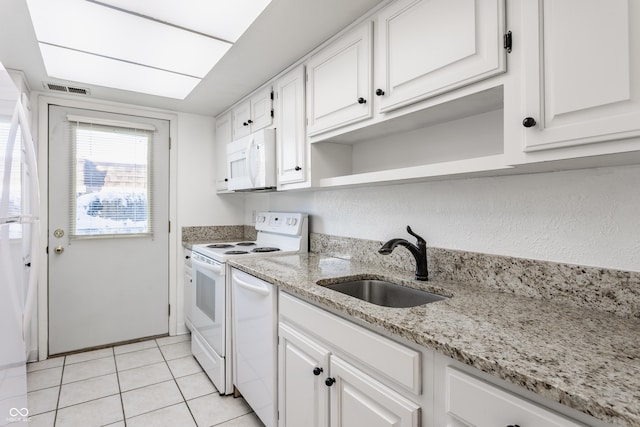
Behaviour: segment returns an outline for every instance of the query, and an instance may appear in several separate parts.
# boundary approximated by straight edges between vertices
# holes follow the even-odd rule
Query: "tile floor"
[[[129,427],[211,427],[259,427],[264,426],[243,399],[220,395],[191,354],[189,335],[173,336],[66,356],[28,364],[27,369],[29,426],[44,427],[88,427],[92,426]]]

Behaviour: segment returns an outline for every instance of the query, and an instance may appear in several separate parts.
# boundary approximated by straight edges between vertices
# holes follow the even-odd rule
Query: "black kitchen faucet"
[[[413,244],[404,239],[398,238],[391,239],[382,245],[378,252],[384,255],[390,255],[397,245],[403,246],[409,250],[414,257],[416,262],[416,280],[424,281],[428,280],[427,255],[426,241],[420,236],[414,233],[408,225],[407,228],[407,232],[411,235],[416,237],[417,241],[416,245]]]

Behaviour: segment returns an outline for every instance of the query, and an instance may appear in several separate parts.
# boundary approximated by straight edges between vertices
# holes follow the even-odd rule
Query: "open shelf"
[[[500,174],[512,169],[506,162],[504,154],[504,137],[502,87],[496,87],[423,110],[393,118],[367,127],[311,144],[313,186],[323,188],[398,181],[415,181],[462,174]]]

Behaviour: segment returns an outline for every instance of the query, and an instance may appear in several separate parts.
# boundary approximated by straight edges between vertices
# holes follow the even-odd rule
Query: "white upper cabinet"
[[[505,22],[504,0],[397,0],[377,14],[376,64],[375,71],[376,95],[380,97],[380,112],[386,112],[504,72],[506,68],[503,41]]]
[[[640,2],[629,0],[530,0],[524,2],[522,46],[524,52],[523,87],[523,122],[513,125],[524,126],[524,151],[532,151],[628,138],[640,135]]]
[[[371,93],[372,65],[372,22],[368,21],[344,35],[326,48],[311,57],[307,64],[307,92],[308,134],[313,135],[372,117]]]
[[[236,140],[251,133],[271,125],[273,121],[272,108],[272,91],[270,85],[252,94],[251,98],[234,106],[232,110],[233,140]]]
[[[306,181],[308,175],[306,155],[307,155],[305,125],[304,66],[300,66],[279,79],[275,84],[276,130],[276,136],[278,167],[278,186]]]
[[[232,135],[231,111],[221,115],[216,118],[215,151],[216,179],[216,192],[223,192],[228,190],[227,169],[227,157],[226,150],[227,144],[232,141]]]

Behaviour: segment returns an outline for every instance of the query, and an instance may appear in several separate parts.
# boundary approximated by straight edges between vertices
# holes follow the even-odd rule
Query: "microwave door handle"
[[[255,187],[255,182],[257,175],[257,164],[255,164],[255,158],[253,154],[254,149],[256,145],[255,142],[255,136],[251,134],[247,155],[247,170],[252,187]]]

